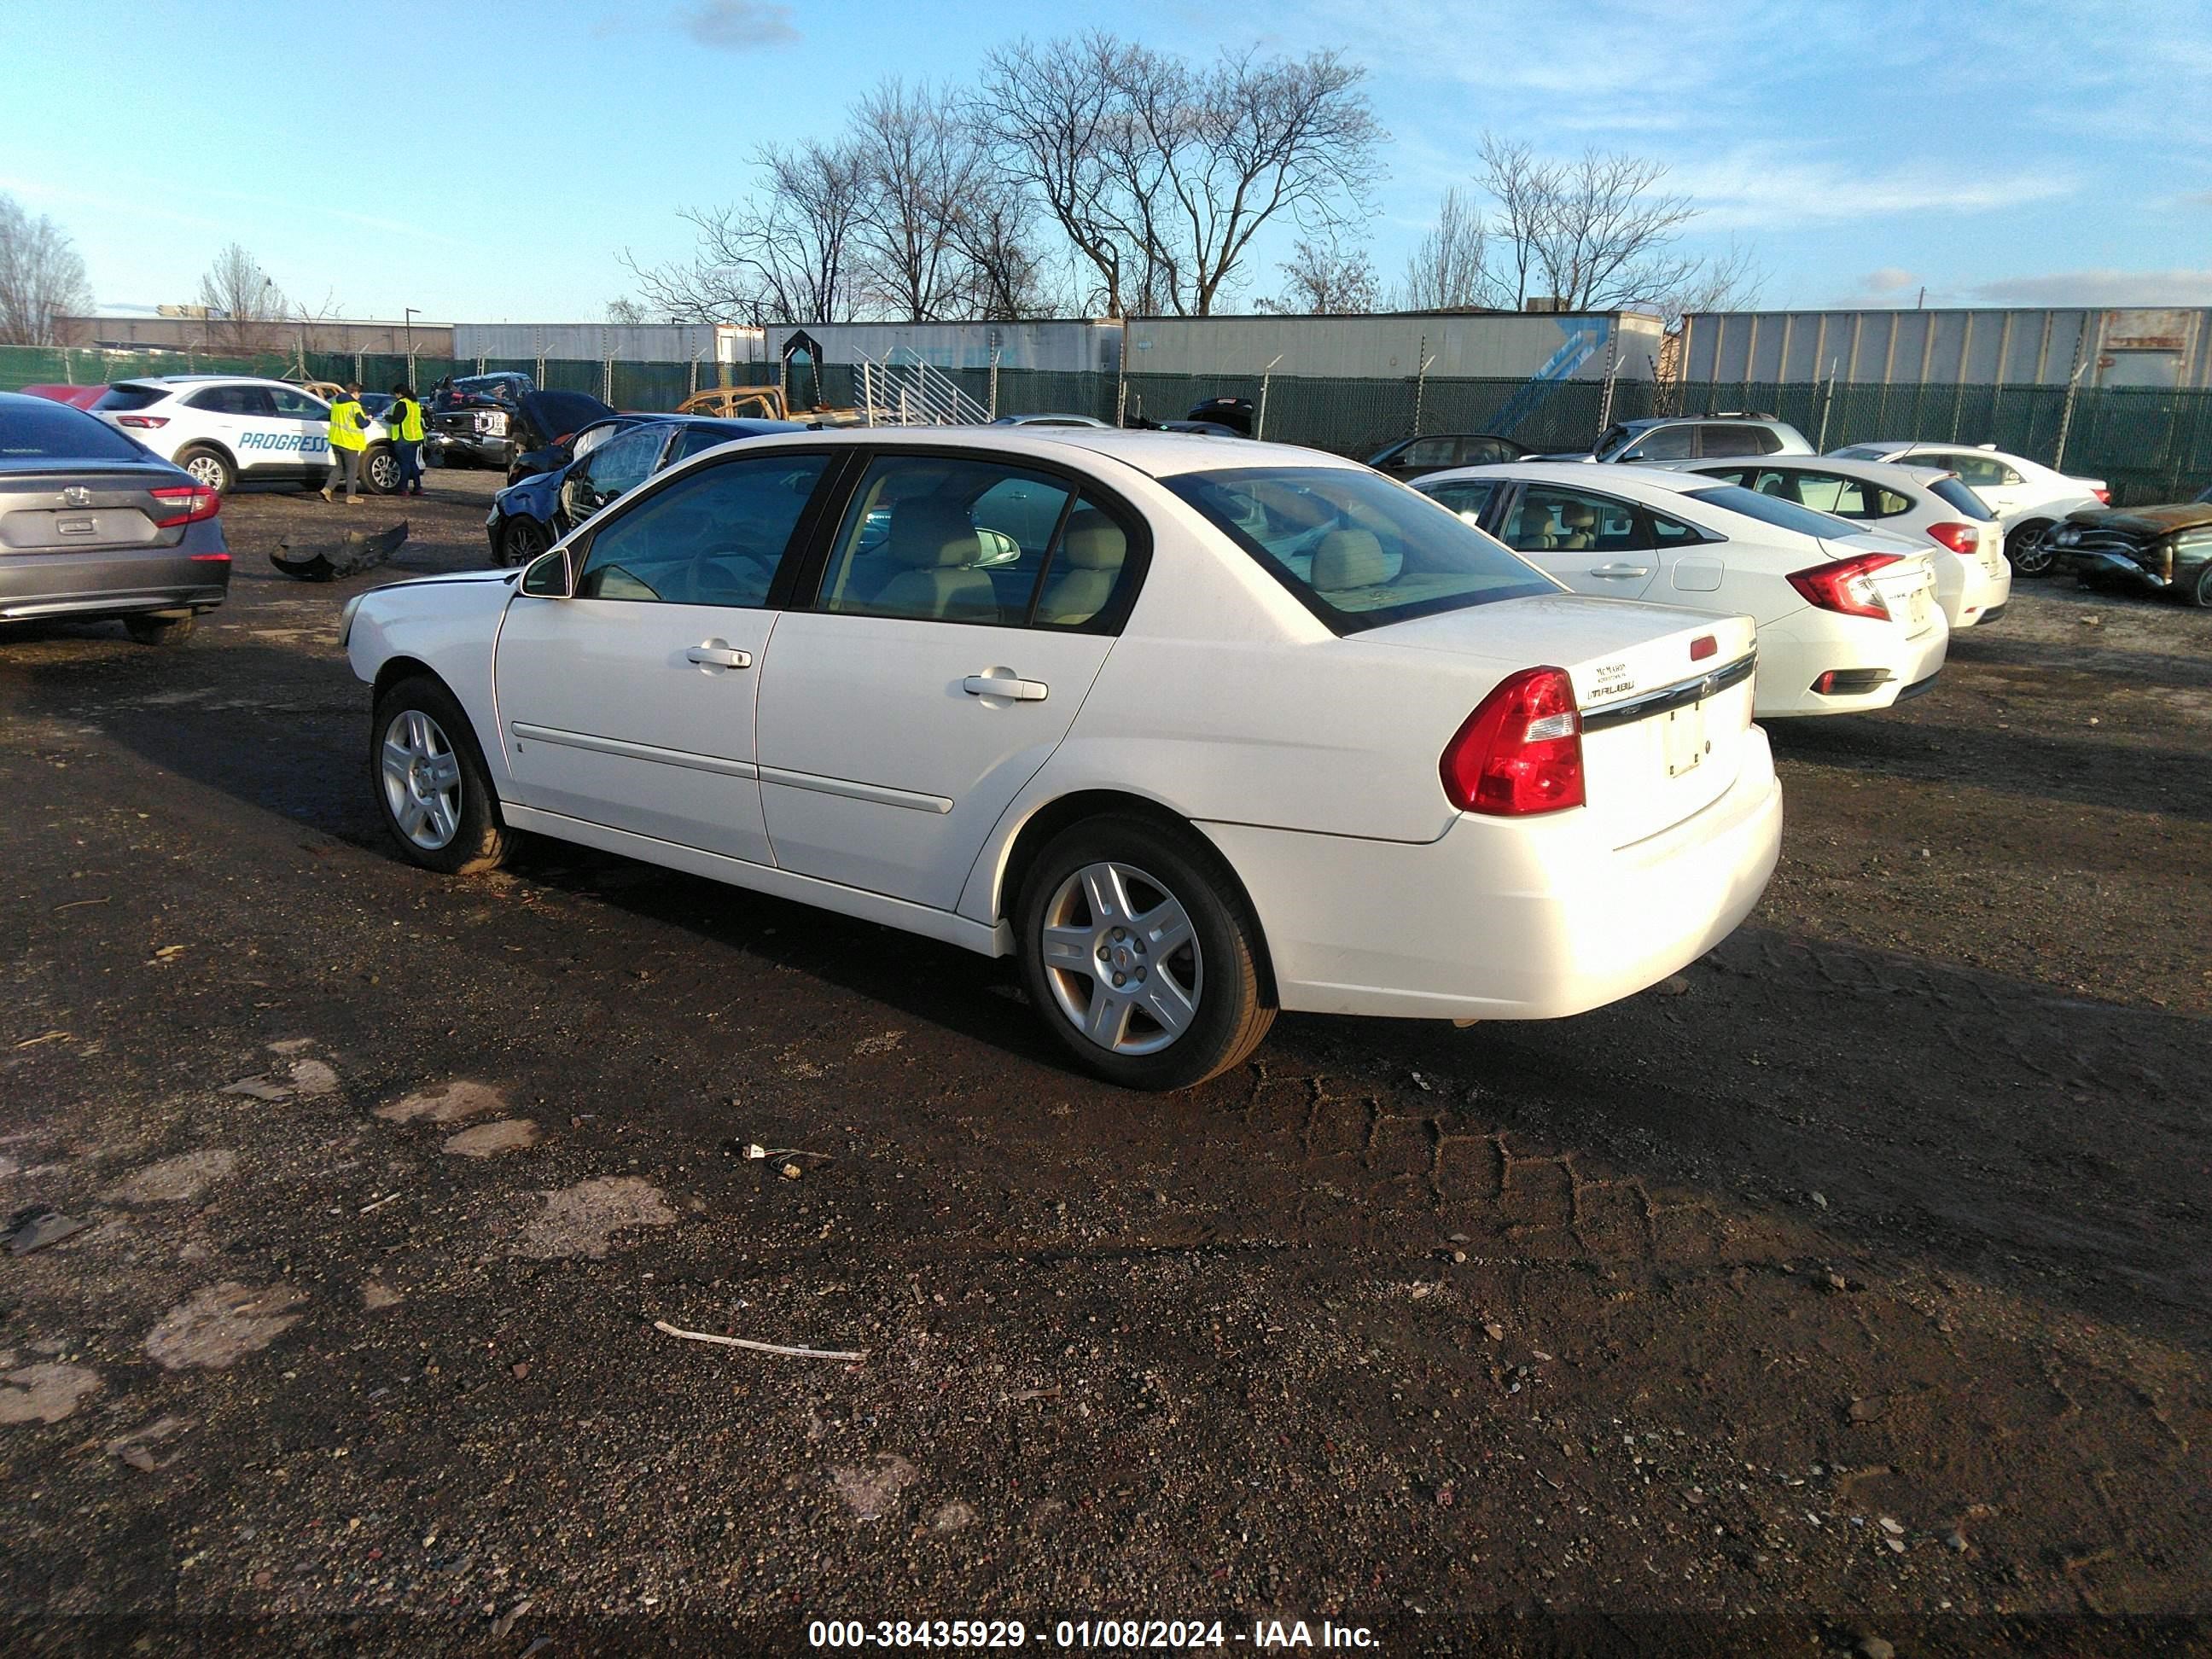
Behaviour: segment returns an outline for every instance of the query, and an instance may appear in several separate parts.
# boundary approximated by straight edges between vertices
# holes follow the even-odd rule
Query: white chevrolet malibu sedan
[[[1258,1044],[1278,1009],[1455,1020],[1563,1018],[1628,995],[1675,971],[1732,931],[1757,902],[1777,860],[1782,803],[1764,734],[1752,723],[1754,637],[1749,619],[1577,597],[1447,509],[1352,462],[1280,446],[1110,430],[945,429],[799,433],[710,450],[644,483],[528,566],[398,583],[356,599],[343,627],[353,669],[374,688],[368,778],[400,851],[426,868],[455,873],[495,863],[514,830],[538,831],[1000,956],[1018,956],[1031,1004],[1081,1063],[1125,1086],[1178,1089],[1231,1067]]]

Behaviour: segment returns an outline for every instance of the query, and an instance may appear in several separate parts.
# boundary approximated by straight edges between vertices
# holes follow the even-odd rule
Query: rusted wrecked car
[[[2174,596],[2202,608],[2212,608],[2212,488],[2208,488],[2191,503],[2073,511],[2051,538],[2060,562],[2087,585],[2119,580]]]

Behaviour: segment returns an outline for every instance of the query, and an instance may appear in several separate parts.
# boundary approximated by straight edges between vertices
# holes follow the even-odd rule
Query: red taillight
[[[1440,758],[1440,773],[1446,795],[1459,810],[1490,815],[1525,816],[1582,806],[1585,799],[1579,712],[1568,674],[1556,667],[1538,667],[1517,672],[1498,685],[1462,726]]]
[[[2106,488],[2098,488],[2092,492],[2095,498],[2100,504],[2109,506],[2111,500],[2111,491]]]
[[[217,516],[222,499],[214,490],[198,484],[157,488],[148,492],[161,507],[170,509],[169,516],[159,517],[154,521],[157,528],[177,527]]]
[[[1927,526],[1926,533],[1936,543],[1960,555],[1971,556],[1978,551],[1979,532],[1972,526],[1957,522],[1943,522]]]
[[[1899,556],[1876,553],[1856,556],[1790,574],[1786,580],[1813,605],[1842,614],[1889,620],[1891,614],[1871,579],[1874,572],[1899,562]]]
[[[116,417],[118,424],[125,427],[145,429],[158,428],[167,424],[167,417],[140,415],[120,415]]]

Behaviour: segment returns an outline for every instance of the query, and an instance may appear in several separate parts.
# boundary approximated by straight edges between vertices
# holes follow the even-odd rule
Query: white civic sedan
[[[355,672],[374,686],[368,778],[400,850],[435,871],[485,868],[519,829],[544,833],[1021,961],[1030,1001],[1073,1055],[1117,1084],[1163,1090],[1200,1082],[1248,1054],[1279,1009],[1445,1019],[1565,1017],[1630,994],[1675,971],[1731,932],[1757,902],[1778,857],[1781,799],[1764,734],[1752,723],[1754,634],[1749,618],[1581,599],[1435,504],[1352,462],[1276,446],[1105,429],[797,433],[708,451],[644,483],[522,570],[474,572],[381,587],[349,606],[343,631]]]
[[[1694,461],[1678,469],[1736,484],[1922,544],[1933,543],[1938,599],[1952,632],[1996,621],[2008,605],[2013,569],[2005,556],[2003,532],[1996,516],[1956,474],[1933,467],[1812,456],[1778,456],[1758,460]]]
[[[1759,719],[1864,712],[1929,690],[1948,654],[1948,629],[1936,592],[1933,555],[1925,541],[1916,544],[1716,479],[1659,468],[1607,468],[1595,483],[1591,468],[1572,463],[1520,462],[1425,476],[1413,485],[1495,536],[1574,591],[1596,596],[1658,602],[1701,611],[1748,613],[1755,619],[1760,661],[1755,714]]]

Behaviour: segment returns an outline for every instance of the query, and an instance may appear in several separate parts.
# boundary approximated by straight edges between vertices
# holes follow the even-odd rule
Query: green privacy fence
[[[1793,422],[1821,450],[1882,438],[1985,444],[2107,481],[2121,504],[2188,498],[2212,482],[2212,392],[2040,386],[1615,382],[1457,379],[1199,376],[971,368],[950,372],[964,393],[993,414],[1074,413],[1107,421],[1181,419],[1204,398],[1242,396],[1263,407],[1265,436],[1362,458],[1416,432],[1498,432],[1540,450],[1589,448],[1606,422],[1653,414],[1759,410]],[[100,385],[143,375],[210,371],[360,382],[378,391],[404,381],[423,390],[445,375],[516,370],[549,388],[589,392],[627,410],[670,410],[693,392],[720,383],[715,363],[316,353],[235,356],[185,352],[0,347],[0,392],[40,383]],[[794,406],[853,407],[860,399],[854,365],[801,366],[788,392]],[[727,373],[738,384],[775,384],[782,370],[774,363],[735,365]]]

